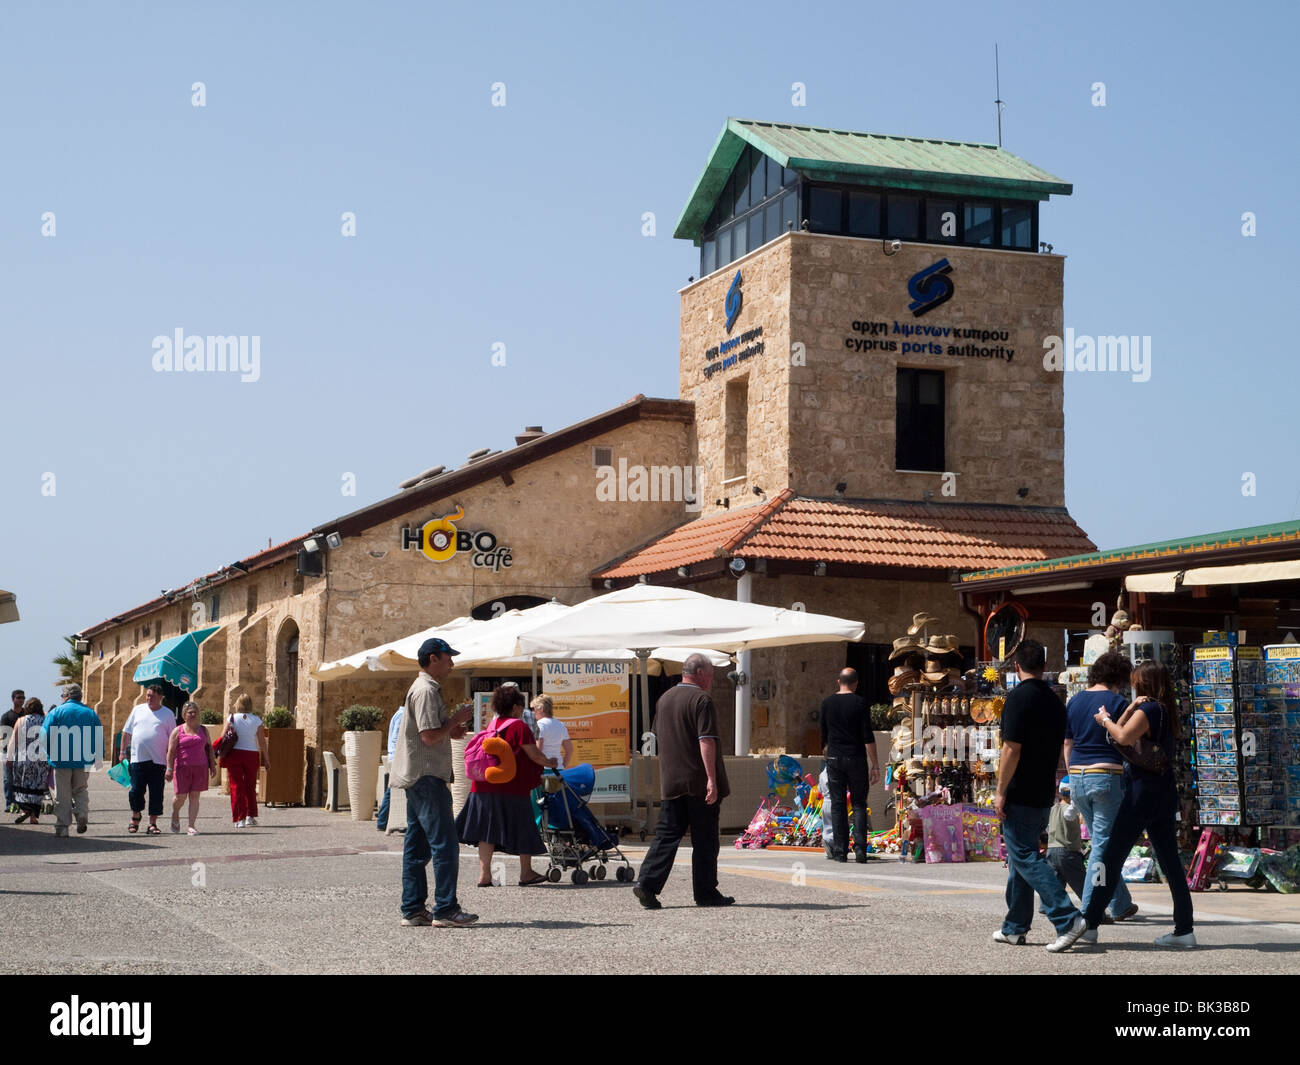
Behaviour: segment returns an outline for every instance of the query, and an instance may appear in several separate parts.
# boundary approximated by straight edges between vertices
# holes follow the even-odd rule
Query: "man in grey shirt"
[[[451,715],[442,700],[440,682],[451,672],[456,651],[440,638],[426,639],[416,655],[421,669],[403,701],[405,712],[391,766],[390,786],[407,790],[407,828],[403,852],[401,922],[405,926],[465,927],[474,923],[478,916],[462,911],[456,896],[459,861],[459,845],[453,817],[449,784],[455,779],[450,739],[463,737],[473,708],[467,707]],[[432,857],[435,881],[435,907],[431,913],[426,907],[428,892],[426,867]]]

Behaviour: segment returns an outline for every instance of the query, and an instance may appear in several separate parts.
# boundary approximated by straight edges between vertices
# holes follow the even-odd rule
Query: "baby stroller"
[[[606,876],[606,862],[612,860],[622,861],[615,871],[617,881],[634,881],[634,870],[618,846],[617,836],[601,826],[585,800],[594,788],[596,770],[589,764],[582,764],[567,770],[547,770],[543,778],[542,813],[542,834],[551,862],[546,876],[551,883],[559,883],[565,869],[572,868],[571,881],[576,885],[585,884],[589,879],[604,880]],[[581,867],[588,861],[594,861],[589,873]]]

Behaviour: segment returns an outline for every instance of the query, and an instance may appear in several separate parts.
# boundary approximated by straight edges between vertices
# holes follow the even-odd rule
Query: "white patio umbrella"
[[[860,622],[784,608],[717,598],[687,589],[636,584],[580,603],[555,620],[519,634],[518,646],[520,653],[543,654],[560,651],[590,650],[611,645],[639,650],[667,645],[705,647],[715,651],[732,652],[752,648],[803,643],[860,640],[866,627]]]
[[[418,668],[415,657],[419,647],[426,639],[464,631],[472,627],[486,623],[467,616],[458,618],[387,643],[358,652],[344,658],[324,663],[308,671],[311,678],[322,681],[337,680],[362,671],[404,667],[387,667],[379,664],[380,657],[389,652],[402,656],[408,656],[412,668]]]
[[[452,644],[460,652],[455,659],[455,669],[476,668],[493,664],[517,656],[516,641],[519,632],[556,619],[572,608],[554,601],[521,610],[509,610],[494,618],[478,622],[461,630]],[[394,670],[411,670],[419,668],[416,656],[421,640],[412,637],[386,646],[373,656],[379,669]],[[524,667],[529,664],[528,655],[519,660]]]

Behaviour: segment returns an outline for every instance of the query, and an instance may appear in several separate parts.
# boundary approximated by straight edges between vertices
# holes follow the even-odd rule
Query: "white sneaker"
[[[256,827],[258,824],[257,817],[246,817],[245,827]]]
[[[1098,929],[1092,929],[1084,932],[1079,938],[1078,945],[1083,946],[1096,946],[1098,942]]]
[[[248,827],[247,819],[242,819],[235,822],[233,828],[240,829]]]
[[[1069,950],[1087,930],[1087,921],[1080,915],[1066,932],[1062,933],[1055,941],[1044,948],[1049,952],[1057,953]]]
[[[1017,946],[1026,944],[1026,934],[1015,934],[1008,936],[1000,930],[992,934],[992,941],[996,943]]]
[[[1194,933],[1189,933],[1182,935],[1176,935],[1171,933],[1157,938],[1153,941],[1157,946],[1168,948],[1188,949],[1195,948],[1197,945]]]

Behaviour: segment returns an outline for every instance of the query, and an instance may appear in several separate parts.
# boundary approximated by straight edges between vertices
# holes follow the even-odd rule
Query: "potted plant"
[[[306,774],[305,745],[305,730],[296,727],[295,713],[284,706],[275,706],[264,716],[263,723],[267,731],[267,748],[270,767],[264,774],[262,801],[268,803],[303,803]]]
[[[339,723],[343,730],[343,749],[346,762],[351,815],[353,820],[368,821],[373,815],[377,788],[382,736],[378,729],[384,713],[379,707],[354,704],[346,708],[339,716]]]

